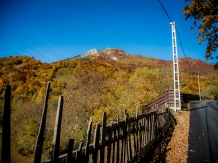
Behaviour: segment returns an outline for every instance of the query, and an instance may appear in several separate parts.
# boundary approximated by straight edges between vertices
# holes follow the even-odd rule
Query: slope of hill
[[[116,120],[118,115],[123,119],[123,111],[125,108],[130,115],[135,114],[135,108],[139,108],[155,99],[164,93],[166,89],[173,88],[172,65],[172,61],[167,61],[135,55],[126,54],[124,51],[114,48],[98,51],[99,55],[91,55],[81,56],[47,64],[27,56],[20,56],[4,58],[0,58],[0,107],[2,110],[3,100],[3,93],[6,82],[11,82],[12,90],[12,139],[13,147],[12,158],[20,159],[17,162],[27,162],[27,157],[31,160],[33,152],[41,115],[42,104],[44,100],[45,88],[47,81],[51,81],[51,88],[49,94],[49,109],[43,157],[45,160],[50,154],[54,120],[57,104],[58,95],[64,95],[63,121],[61,135],[62,146],[60,150],[65,151],[67,142],[70,137],[74,138],[76,142],[82,139],[86,134],[86,128],[90,117],[93,117],[94,124],[101,120],[102,112],[107,112],[107,122]],[[181,91],[184,93],[198,93],[198,87],[197,79],[192,75],[199,72],[201,76],[201,89],[209,89],[211,84],[214,86],[218,85],[218,73],[213,69],[213,65],[199,60],[188,58],[191,69],[191,73],[187,67],[185,58],[179,60],[180,67]]]
[[[193,74],[198,74],[202,76],[205,76],[210,74],[217,73],[217,70],[214,69],[214,64],[205,62],[202,60],[190,58],[179,58],[179,67],[180,71],[181,71]],[[166,61],[162,60],[161,63],[161,65],[165,65],[165,67],[170,65],[172,68],[172,61]]]
[[[28,96],[34,95],[34,92],[40,89],[47,81],[51,80],[54,84],[56,88],[64,88],[65,84],[69,82],[70,75],[74,76],[74,72],[78,71],[79,68],[84,69],[84,67],[79,67],[83,64],[86,64],[87,67],[95,65],[99,69],[104,67],[105,71],[110,66],[116,66],[120,69],[127,69],[134,72],[137,68],[141,68],[146,67],[156,69],[156,68],[167,69],[172,70],[172,61],[160,60],[155,58],[151,58],[145,57],[138,55],[130,55],[119,49],[113,48],[108,48],[102,51],[94,50],[94,53],[89,53],[84,56],[70,59],[49,64],[36,60],[32,57],[22,56],[11,57],[5,58],[0,59],[0,84],[1,88],[0,93],[2,97],[4,83],[13,81],[14,85],[13,89],[16,90],[19,84],[16,83],[23,83],[27,84],[29,88],[26,91]],[[214,70],[214,65],[203,61],[190,58],[179,58],[179,67],[180,71],[189,74],[199,74],[202,76],[207,76],[213,74],[217,75],[217,70]],[[98,55],[95,55],[95,52],[98,52]],[[22,94],[20,89],[18,92]]]

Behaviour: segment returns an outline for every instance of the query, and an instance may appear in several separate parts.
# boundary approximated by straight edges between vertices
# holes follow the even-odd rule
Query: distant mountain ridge
[[[172,60],[162,60],[157,58],[142,57],[144,56],[138,55],[131,55],[122,50],[118,48],[107,48],[104,50],[98,50],[95,48],[89,50],[82,56],[87,57],[95,57],[100,60],[113,60],[125,65],[125,64],[130,65],[133,67],[142,67],[146,66],[151,68],[160,67],[171,68],[172,66]],[[205,62],[205,61],[188,57],[186,58],[183,57],[178,59],[179,63],[179,70],[182,71],[191,73],[195,74],[206,75],[217,72],[217,70],[214,70],[214,64]],[[147,61],[145,63],[144,60],[146,58]]]
[[[95,61],[100,60],[103,62],[110,62],[113,64],[119,65],[124,67],[128,67],[132,69],[141,68],[139,67],[158,68],[167,68],[172,69],[173,65],[172,64],[172,60],[163,60],[155,58],[147,57],[139,55],[129,54],[122,50],[117,48],[107,48],[104,50],[90,49],[90,50],[86,52],[83,56],[78,56],[66,59],[66,61],[75,61],[75,63],[78,59],[80,61],[97,60]],[[0,78],[3,74],[7,76],[5,73],[16,70],[16,69],[22,69],[31,65],[31,67],[35,66],[33,70],[37,70],[38,66],[38,65],[45,66],[45,65],[51,67],[55,64],[62,64],[63,60],[51,63],[42,63],[41,61],[37,60],[33,57],[25,56],[16,56],[14,57],[8,57],[0,58]],[[218,72],[218,70],[215,70],[215,64],[206,62],[202,60],[188,57],[186,58],[183,57],[178,59],[179,63],[179,70],[180,72],[184,72],[196,74],[201,74],[199,75],[203,76],[215,73],[216,75]]]
[[[215,69],[215,64],[209,63],[199,59],[196,59],[188,57],[187,58],[183,57],[178,59],[179,65],[179,69],[180,73],[181,71],[194,74],[198,74],[202,76],[208,75],[210,74],[217,73],[218,71],[216,70]],[[169,61],[163,60],[159,60],[161,65],[165,67],[172,67],[172,62],[170,59]]]

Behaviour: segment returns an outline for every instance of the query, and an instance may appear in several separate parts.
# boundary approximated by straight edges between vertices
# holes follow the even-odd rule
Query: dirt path
[[[186,112],[176,113],[175,117],[177,121],[177,125],[176,125],[172,134],[171,140],[167,146],[166,161],[167,162],[172,162],[172,163],[176,162],[180,162],[184,163],[187,162],[188,154],[188,142],[189,130],[190,112],[188,111]]]
[[[162,138],[162,141],[158,143],[157,147],[153,150],[152,154],[147,158],[142,162],[146,162],[153,163],[158,162],[177,163],[185,163],[187,162],[188,154],[188,142],[189,130],[190,112],[188,111],[184,112],[174,113],[174,117],[176,120],[176,125],[173,123],[167,130]]]

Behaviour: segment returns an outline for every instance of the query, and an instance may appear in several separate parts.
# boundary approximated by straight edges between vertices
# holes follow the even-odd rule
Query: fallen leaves
[[[165,157],[166,162],[173,162],[171,163],[178,162],[187,162],[188,154],[188,144],[189,126],[190,116],[190,112],[180,112],[175,114],[175,117],[177,121],[177,125],[175,127],[170,141],[168,144],[167,148],[166,159]]]

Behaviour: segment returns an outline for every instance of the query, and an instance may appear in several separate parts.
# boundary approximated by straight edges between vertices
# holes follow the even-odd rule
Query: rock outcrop
[[[91,49],[84,54],[84,56],[99,56],[98,50],[94,48],[92,49]]]
[[[104,50],[91,49],[84,54],[84,56],[96,56],[102,59],[110,59],[114,60],[123,59],[129,58],[129,55],[124,51],[120,49],[116,48],[107,48]]]

